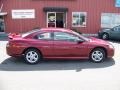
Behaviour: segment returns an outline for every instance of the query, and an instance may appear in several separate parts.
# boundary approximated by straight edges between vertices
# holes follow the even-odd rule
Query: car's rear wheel
[[[97,48],[93,50],[90,54],[90,61],[97,63],[102,62],[105,60],[106,56],[106,55],[104,50],[100,48]]]
[[[40,52],[36,49],[27,49],[24,54],[24,58],[26,63],[31,64],[36,64],[41,60],[41,56]]]
[[[109,39],[109,35],[106,33],[105,32],[102,36],[102,39],[106,40]]]

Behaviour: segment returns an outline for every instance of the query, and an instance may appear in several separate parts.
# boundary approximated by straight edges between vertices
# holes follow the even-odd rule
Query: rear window
[[[33,30],[22,34],[22,36],[23,38],[33,33],[40,31],[40,29],[35,29],[37,30]]]

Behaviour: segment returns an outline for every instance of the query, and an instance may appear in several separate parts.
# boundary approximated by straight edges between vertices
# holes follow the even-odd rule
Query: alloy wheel
[[[39,62],[41,58],[41,56],[38,50],[34,49],[28,49],[25,53],[24,57],[25,61],[29,64],[35,64]]]
[[[93,50],[90,56],[91,60],[91,61],[96,62],[102,62],[105,58],[105,51],[101,49],[97,49]]]
[[[102,37],[102,39],[107,40],[108,38],[108,34],[104,33]]]

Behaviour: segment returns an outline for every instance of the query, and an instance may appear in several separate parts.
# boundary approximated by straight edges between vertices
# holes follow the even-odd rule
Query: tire
[[[41,59],[41,55],[40,52],[36,49],[27,49],[24,54],[24,59],[27,64],[35,64],[39,63],[42,58]]]
[[[102,39],[107,40],[109,39],[109,35],[107,33],[103,33],[102,38]]]
[[[103,62],[105,59],[106,58],[106,54],[104,50],[100,48],[97,48],[93,50],[90,54],[90,61],[97,63]]]

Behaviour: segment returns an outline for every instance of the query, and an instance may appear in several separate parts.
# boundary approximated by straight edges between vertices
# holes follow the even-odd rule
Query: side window
[[[120,26],[118,26],[118,30],[120,33]]]
[[[79,40],[79,37],[76,36],[68,33],[62,32],[54,32],[54,40],[69,41],[74,41],[72,42]]]
[[[36,36],[35,37],[36,39],[43,40],[51,40],[52,39],[51,34],[52,33],[48,33],[47,31],[47,33],[43,33],[39,34]]]
[[[120,31],[120,26],[119,28],[118,26],[114,28],[114,31]]]

